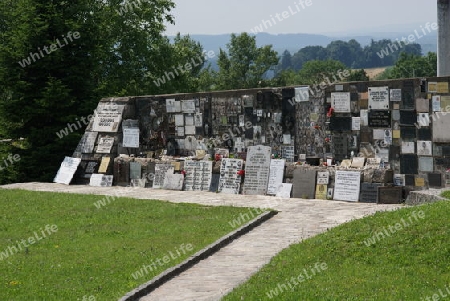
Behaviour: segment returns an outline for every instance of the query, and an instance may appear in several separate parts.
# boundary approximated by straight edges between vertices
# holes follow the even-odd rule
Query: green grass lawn
[[[445,201],[427,205],[405,208],[392,212],[378,213],[369,217],[344,224],[327,232],[290,247],[279,254],[266,266],[248,281],[228,295],[223,300],[334,300],[443,300],[444,295],[450,299],[450,203]]]
[[[163,271],[181,262],[199,250],[233,230],[230,222],[241,214],[249,211],[245,208],[214,207],[186,204],[179,204],[150,200],[140,200],[125,198],[116,199],[107,206],[97,209],[94,205],[102,196],[22,191],[23,190],[0,190],[0,300],[84,300],[116,300],[127,292],[146,282]]]

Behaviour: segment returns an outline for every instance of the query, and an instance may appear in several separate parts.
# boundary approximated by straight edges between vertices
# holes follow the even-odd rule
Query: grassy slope
[[[227,296],[222,300],[270,300],[268,293],[278,287],[279,295],[271,300],[421,300],[436,294],[441,289],[444,294],[450,283],[450,203],[445,201],[434,204],[402,209],[394,212],[379,213],[364,219],[350,222],[284,250],[247,282]],[[290,279],[304,273],[303,268],[309,273],[316,262],[327,264],[327,269],[319,272],[309,280],[296,284]],[[367,247],[364,241],[385,228],[390,235],[383,239],[380,234],[378,242]],[[389,226],[402,225],[402,218],[410,225],[389,233]],[[419,213],[424,212],[425,218],[412,218],[411,224],[408,220],[414,212]],[[292,289],[287,286],[290,281]],[[286,284],[286,290],[282,284]]]
[[[233,230],[228,222],[237,217],[240,212],[249,211],[245,208],[213,207],[121,198],[101,209],[97,209],[93,204],[101,196],[20,191],[0,190],[0,252],[11,246],[17,245],[16,241],[27,239],[46,225],[57,225],[58,231],[29,246],[28,251],[20,251],[0,261],[0,300],[82,300],[83,296],[92,296],[98,300],[116,300],[130,290],[147,281],[166,269],[179,263],[197,251]],[[167,263],[156,264],[158,269],[136,280],[131,275],[144,265],[168,255],[170,250],[176,258]],[[180,250],[181,244],[192,244],[194,249],[190,252]],[[176,253],[177,248],[181,257]]]

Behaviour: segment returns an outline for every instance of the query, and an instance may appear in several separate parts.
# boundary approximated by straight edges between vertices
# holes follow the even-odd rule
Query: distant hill
[[[280,54],[287,49],[293,54],[302,48],[308,46],[327,46],[331,41],[338,40],[348,41],[354,39],[359,42],[362,46],[369,44],[371,40],[391,39],[394,40],[397,38],[406,37],[415,31],[403,32],[375,32],[364,35],[356,33],[352,35],[337,34],[332,36],[315,34],[305,34],[301,33],[295,34],[280,34],[276,35],[265,33],[256,34],[258,46],[271,44],[276,51]],[[226,45],[230,40],[230,34],[212,35],[200,35],[192,34],[191,38],[200,42],[207,51],[212,50],[218,53],[220,48],[225,49]],[[430,51],[436,52],[437,46],[437,32],[432,32],[416,41],[421,45],[424,54]],[[420,28],[418,26],[411,28]]]

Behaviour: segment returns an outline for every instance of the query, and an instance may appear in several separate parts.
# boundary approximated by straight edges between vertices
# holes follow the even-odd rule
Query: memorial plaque
[[[446,157],[450,157],[450,146],[443,146],[441,147],[442,151],[442,156]]]
[[[392,113],[392,120],[395,121],[399,121],[400,119],[400,110],[393,110]]]
[[[172,164],[170,163],[159,163],[155,165],[155,174],[153,184],[153,188],[162,188],[163,186],[165,177],[167,172],[173,173],[174,172],[174,168]]]
[[[412,87],[404,87],[402,93],[402,109],[409,110],[414,110],[415,108],[415,99],[414,88]]]
[[[368,126],[368,110],[360,110],[361,126]]]
[[[217,191],[221,193],[232,194],[239,194],[240,187],[241,183],[241,175],[237,172],[243,169],[243,160],[239,159],[230,159],[226,158],[221,161],[220,173],[219,186]]]
[[[336,93],[331,93],[331,97],[332,107],[333,107],[335,112],[338,113],[349,113],[351,112],[350,105],[350,93],[348,92],[334,92]]]
[[[99,137],[96,153],[103,154],[109,154],[114,144],[115,139],[112,137],[104,136],[106,137]]]
[[[305,102],[309,101],[309,86],[305,87],[298,87],[294,89],[294,95],[295,93],[294,100],[294,101],[298,103],[301,102]]]
[[[316,184],[316,190],[315,199],[326,200],[327,198],[327,185],[322,184],[318,184],[317,186]]]
[[[340,161],[348,157],[348,148],[347,135],[333,135],[333,143],[335,159],[339,161]]]
[[[428,90],[426,90],[430,93],[436,93],[437,91],[437,82],[428,82]]]
[[[429,100],[424,98],[419,98],[417,99],[416,100],[416,111],[420,113],[422,112],[425,113],[429,112]]]
[[[418,140],[417,143],[417,154],[421,156],[432,156],[432,142],[430,141],[422,141]]]
[[[439,111],[445,112],[449,112],[450,104],[450,96],[445,95],[441,95],[440,100],[441,110]]]
[[[335,179],[334,198],[336,200],[357,202],[359,199],[361,179],[361,172],[345,171],[336,171]]]
[[[95,187],[111,187],[113,182],[113,177],[112,175],[96,174],[92,174],[90,178],[90,184],[88,185]]]
[[[433,172],[434,168],[433,167],[433,158],[431,157],[419,157],[419,170],[423,172]]]
[[[168,190],[172,190],[181,191],[183,187],[184,175],[182,174],[173,174],[173,172],[169,170],[168,170],[165,175],[163,184],[162,188]]]
[[[154,177],[155,179],[155,173],[156,163],[151,161],[149,162],[148,162],[145,170],[145,174],[143,176],[147,179],[146,183],[146,187],[151,188],[153,187]]]
[[[285,164],[285,160],[276,159],[272,159],[270,162],[270,170],[268,183],[267,194],[270,195],[275,195],[280,184],[282,184],[283,180]]]
[[[395,186],[404,186],[406,185],[406,181],[405,176],[404,174],[394,174],[393,178],[393,182]]]
[[[429,173],[428,176],[428,184],[430,188],[443,188],[443,175],[440,173]]]
[[[122,146],[125,148],[139,148],[139,128],[132,128],[124,127],[123,130],[123,141]]]
[[[329,179],[330,175],[328,171],[324,171],[326,172],[318,172],[317,175],[317,184],[320,185],[328,185],[329,183]]]
[[[425,185],[425,179],[420,177],[416,177],[415,180],[415,186],[420,187],[424,187]]]
[[[265,195],[267,191],[270,170],[271,154],[271,147],[259,145],[257,146],[250,146],[248,149],[245,168],[245,178],[243,190],[243,194],[248,195]]]
[[[400,127],[400,135],[402,139],[412,139],[416,138],[416,128],[414,127],[402,127],[404,126]]]
[[[402,99],[402,90],[400,89],[390,89],[390,101],[395,102],[400,102]]]
[[[422,127],[417,130],[417,139],[420,140],[431,140],[432,138],[431,129],[428,127]]]
[[[211,185],[212,175],[212,162],[208,161],[185,161],[184,164],[185,175],[184,184],[184,190],[189,191],[209,191]]]
[[[130,172],[129,161],[125,160],[120,157],[118,157],[114,159],[114,169],[113,167],[114,173],[114,178],[117,186],[118,185],[128,185],[130,182],[129,174]]]
[[[391,127],[391,111],[389,110],[370,110],[368,113],[368,123],[370,127],[387,128]]]
[[[369,109],[374,110],[388,110],[389,108],[389,87],[370,87],[368,88],[369,100]]]
[[[294,158],[295,154],[294,150],[294,146],[283,146],[281,147],[282,151],[282,158],[286,160],[286,162],[294,162]]]
[[[403,174],[417,174],[418,172],[418,162],[417,155],[411,154],[403,154],[401,155],[400,156],[400,173]]]
[[[356,168],[363,168],[365,164],[365,158],[363,157],[354,157],[352,160],[352,162],[351,167]]]
[[[92,153],[95,145],[96,139],[97,141],[98,132],[85,132],[80,142],[81,143],[80,148],[81,146],[81,153]]]
[[[331,131],[351,131],[352,129],[352,117],[336,117],[334,116],[330,118],[330,124],[329,126]]]
[[[428,113],[421,113],[417,115],[417,122],[416,126],[424,127],[428,127],[430,124],[430,117]]]
[[[434,113],[432,118],[433,122],[433,141],[436,142],[442,143],[446,143],[450,142],[450,132],[449,128],[450,120],[450,115],[446,112],[438,112]]]
[[[209,191],[212,192],[218,192],[219,183],[220,179],[220,174],[212,174],[211,186],[210,187]]]
[[[415,176],[413,175],[405,175],[405,185],[408,186],[415,186]]]
[[[313,199],[315,198],[316,176],[316,171],[314,170],[294,169],[293,190],[293,198]]]
[[[129,167],[130,165],[130,178],[131,180],[136,179],[141,179],[141,171],[142,167],[140,163],[136,162],[130,162]]]
[[[125,105],[109,104],[100,103],[95,111],[93,125],[93,132],[117,132],[122,119],[122,115]]]
[[[361,186],[361,190],[360,195],[359,202],[366,203],[377,203],[378,199],[378,188],[383,184],[378,184],[362,183]]]
[[[181,109],[183,113],[195,113],[195,100],[181,100]]]
[[[103,157],[101,160],[100,166],[98,170],[99,173],[106,173],[108,169],[110,162],[111,158],[109,157]]]
[[[292,186],[294,186],[290,183],[282,183],[277,187],[276,196],[277,197],[283,198],[287,199],[291,197]]]
[[[56,183],[69,185],[78,167],[81,162],[81,158],[77,158],[65,157],[53,181],[54,182]]]
[[[361,118],[359,117],[352,117],[352,130],[355,131],[359,131],[361,127]]]
[[[449,92],[449,86],[448,82],[437,82],[437,93],[444,94],[450,93]]]
[[[367,130],[369,131],[361,131],[360,133],[360,137],[361,143],[369,143],[373,141],[373,131],[371,130]]]
[[[432,96],[432,110],[433,112],[437,112],[441,111],[441,96],[439,95],[434,95],[436,96]]]
[[[403,199],[403,188],[401,187],[378,187],[378,204],[398,204],[402,203]]]
[[[414,126],[417,121],[417,115],[415,111],[407,110],[400,110],[400,124],[403,125],[407,125]]]

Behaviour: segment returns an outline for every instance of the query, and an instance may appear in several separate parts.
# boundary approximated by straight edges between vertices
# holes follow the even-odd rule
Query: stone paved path
[[[280,199],[275,197],[261,196],[228,195],[205,192],[176,192],[172,191],[125,187],[113,187],[105,188],[82,186],[69,186],[47,183],[28,183],[0,186],[4,188],[17,188],[30,190],[108,195],[117,195],[141,199],[156,199],[179,203],[195,203],[216,206],[223,205],[260,208],[272,208],[280,211],[277,215],[245,235],[234,241],[214,254],[160,287],[140,301],[168,301],[183,300],[208,301],[218,300],[229,292],[235,287],[244,282],[262,267],[269,262],[272,257],[288,246],[325,231],[342,223],[381,211],[390,210],[401,207],[401,205],[383,205],[320,200],[288,199]],[[247,223],[251,218],[255,211],[249,210]],[[247,219],[243,214],[242,219]]]

